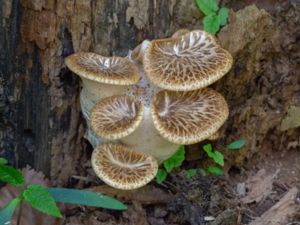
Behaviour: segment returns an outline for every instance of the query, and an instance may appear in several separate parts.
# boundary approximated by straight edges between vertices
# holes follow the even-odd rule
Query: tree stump
[[[115,55],[124,56],[143,40],[169,36],[179,28],[201,29],[201,14],[193,0],[128,0],[122,1],[110,0],[92,0],[82,1],[76,0],[50,1],[38,0],[0,0],[0,115],[0,154],[19,167],[23,167],[28,164],[52,178],[59,185],[65,185],[81,164],[90,158],[84,139],[84,123],[79,107],[80,80],[65,67],[64,58],[74,52],[91,51],[107,56]],[[242,137],[246,138],[248,142],[246,148],[232,162],[241,164],[246,157],[250,157],[262,148],[274,148],[280,150],[282,146],[293,142],[300,146],[299,131],[293,127],[282,129],[281,123],[289,114],[290,107],[300,107],[299,43],[297,45],[297,32],[299,35],[299,7],[294,7],[294,1],[286,1],[285,7],[271,12],[274,17],[265,11],[252,6],[236,13],[231,11],[229,25],[219,32],[221,43],[234,55],[235,63],[231,72],[213,86],[223,94],[228,101],[231,111],[230,118],[224,127],[222,139],[216,144],[223,144]],[[235,1],[225,1],[229,7],[234,7]],[[264,5],[270,1],[251,1]]]

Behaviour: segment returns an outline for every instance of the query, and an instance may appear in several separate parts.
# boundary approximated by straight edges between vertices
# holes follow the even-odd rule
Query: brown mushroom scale
[[[193,31],[177,38],[171,38],[152,41],[146,50],[143,62],[146,74],[150,81],[161,88],[169,90],[186,91],[199,89],[207,86],[219,79],[228,72],[232,64],[232,56],[218,44],[213,36],[203,31]]]
[[[224,123],[228,116],[228,107],[224,98],[217,92],[211,89],[206,88],[200,90],[185,92],[180,92],[162,91],[157,94],[152,101],[151,110],[155,127],[162,136],[171,142],[179,144],[192,144],[204,140],[216,132]]]
[[[130,189],[134,189],[140,187],[144,185],[154,178],[156,174],[158,166],[156,160],[152,157],[140,152],[135,151],[124,146],[119,144],[107,143],[98,146],[94,151],[92,157],[92,162],[93,168],[98,176],[104,181],[108,184],[116,188],[125,190]]]
[[[133,100],[133,98],[129,96],[124,95],[122,96],[114,96],[105,98],[99,101],[94,107],[91,113],[91,122],[92,128],[96,134],[100,137],[108,139],[118,139],[128,135],[134,131],[140,123],[142,119],[143,115],[143,106],[141,102],[137,100]]]

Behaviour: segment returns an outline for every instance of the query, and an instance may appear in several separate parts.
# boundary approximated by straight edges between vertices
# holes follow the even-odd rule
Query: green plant
[[[185,150],[184,145],[181,145],[173,156],[163,162],[163,168],[160,168],[157,173],[156,178],[156,182],[160,184],[161,183],[167,178],[168,173],[170,173],[173,169],[178,168],[181,166],[185,158]]]
[[[223,171],[219,166],[223,167],[224,165],[224,156],[222,152],[223,151],[232,151],[237,150],[243,147],[246,143],[247,142],[243,139],[241,139],[228,144],[225,148],[221,148],[220,150],[213,149],[212,145],[211,144],[207,144],[203,146],[203,150],[206,152],[207,156],[213,160],[217,165],[218,166],[208,166],[207,169],[208,172],[214,174],[218,175],[222,175],[223,173]]]
[[[217,166],[209,166],[205,169],[202,168],[185,170],[185,172],[187,179],[191,179],[193,177],[199,172],[202,176],[206,176],[207,172],[218,175],[223,175],[223,170],[219,166],[224,167],[224,156],[222,151],[232,151],[237,150],[241,148],[245,145],[246,141],[244,139],[240,139],[229,144],[225,147],[218,150],[213,149],[212,144],[207,144],[203,146],[203,150],[205,151],[208,157],[212,159]],[[170,158],[163,162],[162,167],[158,169],[156,177],[156,182],[160,184],[166,179],[168,175],[172,170],[181,166],[185,158],[185,150],[182,144],[178,149],[176,153]]]
[[[7,161],[0,157],[0,181],[20,188],[20,195],[10,201],[5,207],[1,209],[0,214],[0,224],[9,224],[12,217],[17,206],[22,204],[23,201],[25,201],[35,209],[39,211],[55,217],[61,218],[62,214],[56,204],[56,202],[68,203],[73,204],[79,204],[89,206],[99,207],[117,210],[125,210],[127,207],[122,203],[114,199],[97,193],[86,191],[72,189],[60,188],[48,188],[40,185],[34,184],[30,184],[24,187],[25,181],[24,177],[20,170],[18,170],[11,166],[7,165]],[[18,220],[18,225],[20,222]]]
[[[204,30],[213,34],[215,34],[219,31],[220,27],[226,25],[228,16],[228,10],[225,6],[220,9],[215,0],[196,0],[196,3],[201,11],[203,12],[205,16],[203,19],[203,24]]]

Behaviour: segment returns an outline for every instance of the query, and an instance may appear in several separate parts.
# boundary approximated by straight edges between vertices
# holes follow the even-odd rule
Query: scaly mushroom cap
[[[82,52],[80,53],[76,53],[66,58],[65,62],[69,69],[80,76],[87,79],[107,84],[120,85],[130,85],[134,84],[138,82],[140,78],[138,69],[129,59],[120,57],[106,57],[93,53]]]
[[[224,123],[228,116],[228,107],[226,102],[222,95],[211,89],[205,88],[200,90],[185,92],[162,91],[156,94],[151,104],[151,112],[154,124],[159,133],[170,142],[178,144],[193,144],[206,139],[215,133]]]
[[[113,140],[122,138],[132,133],[139,125],[142,119],[143,115],[143,106],[141,102],[132,98],[132,97],[124,95],[119,96],[113,96],[104,98],[99,101],[92,109],[90,118],[91,122],[91,126],[96,135],[102,138]]]
[[[179,37],[155,40],[151,41],[145,52],[143,63],[146,75],[150,81],[161,88],[176,91],[187,91],[199,89],[207,86],[218,80],[229,71],[232,65],[232,56],[218,44],[212,35],[204,31],[196,30]]]
[[[120,144],[107,143],[97,146],[92,155],[92,165],[95,172],[104,182],[113,187],[118,189],[129,190],[138,188],[144,186],[154,178],[157,172],[158,166],[156,161],[153,157],[149,156],[144,153],[132,150]]]

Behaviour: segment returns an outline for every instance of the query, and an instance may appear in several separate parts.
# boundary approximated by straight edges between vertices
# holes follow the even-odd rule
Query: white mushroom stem
[[[165,139],[159,134],[154,126],[150,112],[149,107],[145,106],[144,111],[143,119],[141,123],[137,129],[133,133],[126,137],[121,139],[121,142],[125,144],[133,149],[144,152],[156,158],[159,164],[160,164],[165,160],[171,157],[178,149],[179,145],[171,143]]]
[[[128,87],[129,86],[121,85],[116,85],[106,84],[91,80],[82,77],[81,76],[83,89],[85,89],[85,96],[86,94],[89,99],[90,97],[90,101],[95,103],[96,102],[105,97],[107,97],[115,95],[119,95],[124,93]]]

